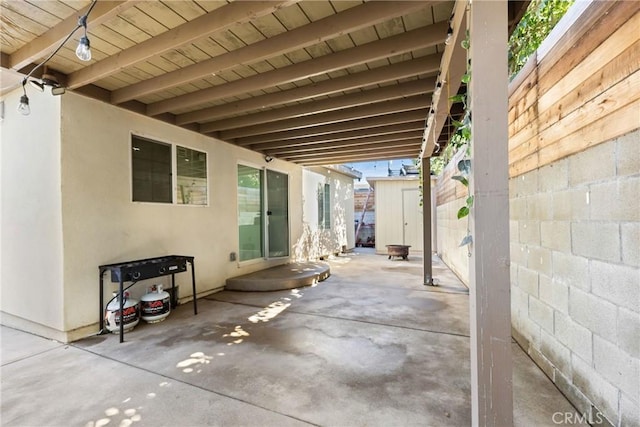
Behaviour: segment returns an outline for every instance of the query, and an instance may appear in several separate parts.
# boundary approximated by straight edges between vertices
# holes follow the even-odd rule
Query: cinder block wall
[[[460,247],[461,242],[468,232],[468,218],[458,219],[456,214],[460,208],[465,205],[465,201],[468,196],[468,189],[458,181],[450,177],[460,174],[456,165],[464,156],[464,149],[457,152],[444,169],[442,174],[438,177],[434,191],[436,196],[436,205],[437,249],[438,255],[459,278],[468,286],[469,282],[469,259],[467,246]]]
[[[515,339],[577,408],[576,417],[615,426],[640,426],[640,121],[640,47],[637,30],[640,26],[640,2],[593,2],[575,3],[554,31],[509,86],[509,141],[512,331]],[[438,182],[438,250],[451,269],[459,273],[459,240],[451,237],[456,229],[465,229],[467,220],[457,220],[455,214],[466,196],[460,185],[449,180],[458,158],[451,162]]]
[[[640,261],[640,211],[637,200],[640,190],[640,131],[637,130],[510,180],[512,302],[512,322],[516,339],[563,392],[568,395],[582,413],[601,411],[613,425],[640,425]]]
[[[565,18],[510,86],[509,139],[512,320],[514,337],[578,409],[596,422],[603,418],[614,426],[640,426],[640,161],[640,50],[637,30],[640,26],[640,4],[636,2],[592,2],[574,5]],[[571,12],[582,7],[581,15]]]

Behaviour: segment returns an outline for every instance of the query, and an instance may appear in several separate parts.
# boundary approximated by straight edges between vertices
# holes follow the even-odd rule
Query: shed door
[[[420,199],[419,189],[405,189],[402,191],[403,211],[403,244],[411,246],[413,250],[422,250],[423,246],[422,241],[423,237],[422,208],[419,203]]]

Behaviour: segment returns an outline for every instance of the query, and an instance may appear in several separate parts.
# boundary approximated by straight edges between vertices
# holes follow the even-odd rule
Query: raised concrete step
[[[225,289],[235,291],[271,291],[291,289],[305,286],[309,286],[325,279],[330,276],[330,268],[328,264],[320,262],[307,262],[305,263],[293,263],[282,265],[227,279]]]

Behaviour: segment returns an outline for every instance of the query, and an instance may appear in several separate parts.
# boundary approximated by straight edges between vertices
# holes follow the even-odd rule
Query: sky
[[[396,172],[401,168],[402,164],[411,165],[413,164],[413,159],[400,159],[388,161],[386,160],[376,161],[347,163],[346,165],[363,173],[363,180],[369,177],[381,177],[388,176],[388,169],[390,163],[390,168]]]

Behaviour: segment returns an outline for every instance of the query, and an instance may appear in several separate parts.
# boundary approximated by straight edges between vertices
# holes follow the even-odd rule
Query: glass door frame
[[[289,258],[291,255],[291,212],[290,208],[291,204],[291,174],[282,170],[257,165],[251,162],[238,161],[235,168],[236,180],[236,210],[237,232],[238,242],[237,246],[239,251],[240,247],[239,220],[238,191],[237,177],[238,171],[238,166],[243,166],[262,171],[262,183],[261,187],[262,209],[262,244],[263,256],[241,261],[238,253],[238,265],[245,265],[267,260]],[[269,257],[269,242],[268,219],[267,211],[268,209],[268,183],[267,172],[268,170],[287,176],[287,241],[288,255],[277,257]]]

